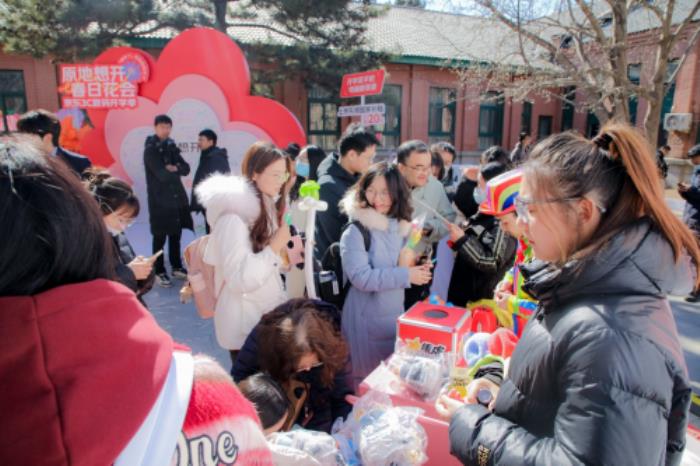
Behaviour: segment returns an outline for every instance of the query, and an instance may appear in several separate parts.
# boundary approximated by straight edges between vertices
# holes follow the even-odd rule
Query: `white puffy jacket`
[[[230,175],[214,175],[201,183],[194,191],[206,211],[212,231],[203,260],[215,268],[216,290],[221,289],[214,316],[215,330],[218,342],[222,347],[231,350],[239,350],[250,332],[263,315],[288,299],[280,276],[281,258],[269,246],[257,253],[253,252],[250,237],[250,228],[260,214],[260,200],[248,181],[242,177]]]

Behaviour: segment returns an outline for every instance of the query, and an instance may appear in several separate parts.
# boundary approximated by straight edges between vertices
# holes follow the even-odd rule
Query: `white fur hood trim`
[[[207,221],[213,226],[221,216],[228,213],[238,215],[245,223],[250,224],[260,215],[260,200],[248,180],[240,176],[216,174],[201,182],[195,189],[195,194],[200,202],[207,212]]]
[[[347,214],[351,221],[358,221],[370,230],[374,230],[387,231],[389,227],[389,218],[372,208],[366,207],[361,207],[355,200],[355,194],[354,190],[350,190],[341,201],[339,206],[341,211]],[[410,223],[402,219],[399,223],[399,231],[402,237],[407,236],[410,231]]]

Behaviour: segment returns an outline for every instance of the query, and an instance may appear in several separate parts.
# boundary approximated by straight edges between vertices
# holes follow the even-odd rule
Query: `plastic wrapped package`
[[[397,349],[388,361],[387,364],[390,370],[400,377],[401,382],[413,392],[426,401],[434,401],[437,397],[441,388],[446,382],[448,378],[450,365],[446,354],[430,355],[418,352],[411,352],[397,346]]]
[[[375,410],[363,419],[363,425],[359,432],[358,439],[358,450],[363,466],[383,466],[387,465],[406,466],[420,465],[428,461],[425,452],[427,445],[427,436],[424,430],[418,423],[419,410],[403,408],[392,408],[383,411]]]
[[[268,438],[268,444],[273,454],[275,465],[280,466],[300,466],[304,465],[315,466],[346,466],[335,439],[327,433],[307,430],[299,428],[286,432],[273,433]]]
[[[356,402],[352,412],[345,422],[337,421],[333,428],[334,436],[340,445],[348,465],[361,464],[367,466],[417,466],[426,462],[427,434],[418,422],[418,418],[422,411],[416,408],[393,407],[390,398],[382,393],[371,391]],[[345,451],[352,451],[350,456]]]

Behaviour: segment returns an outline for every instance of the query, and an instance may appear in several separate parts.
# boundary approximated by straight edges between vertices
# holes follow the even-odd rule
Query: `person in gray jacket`
[[[700,252],[694,236],[664,203],[654,160],[643,138],[627,124],[612,123],[591,141],[571,132],[551,136],[534,148],[530,161],[524,165],[523,181],[517,202],[518,220],[531,244],[536,260],[522,268],[526,291],[540,303],[516,347],[500,389],[492,369],[489,377],[476,378],[468,388],[467,403],[473,403],[479,390],[490,390],[495,402],[469,405],[459,407],[450,424],[451,452],[465,464],[642,465],[679,465],[683,453],[691,392],[686,365],[667,294],[690,289],[697,276]],[[444,396],[438,404],[447,407]]]
[[[422,238],[415,251],[419,261],[430,263],[434,246],[437,242],[448,234],[448,228],[445,221],[453,222],[457,215],[452,208],[442,183],[431,175],[431,154],[426,144],[418,140],[413,140],[402,143],[397,150],[397,164],[399,170],[406,180],[411,191],[413,211],[413,218],[425,217]],[[408,309],[415,303],[424,299],[429,293],[430,284],[413,286],[406,291],[404,307]]]

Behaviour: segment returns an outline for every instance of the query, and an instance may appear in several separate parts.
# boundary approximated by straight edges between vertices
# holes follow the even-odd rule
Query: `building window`
[[[538,121],[538,140],[542,140],[552,134],[553,116],[540,115]]]
[[[437,88],[431,87],[429,95],[429,129],[428,127],[429,144],[442,141],[446,141],[454,144],[454,139],[456,112],[456,90],[447,88]]]
[[[479,121],[479,149],[483,150],[494,145],[500,145],[502,140],[503,116],[503,99],[495,92],[489,92],[480,106]]]
[[[523,102],[523,107],[521,115],[521,126],[520,131],[529,134],[531,133],[531,125],[533,105],[531,102]]]
[[[22,114],[27,111],[25,88],[23,72],[18,70],[0,70],[0,132],[15,131],[19,117]]]
[[[641,64],[629,64],[627,72],[629,81],[635,85],[639,85],[641,78]],[[628,104],[630,117],[630,121],[633,126],[636,125],[637,116],[638,100],[637,95],[629,96]]]
[[[398,147],[401,142],[401,117],[402,85],[386,84],[381,95],[370,96],[366,97],[366,103],[384,103],[386,107],[385,120],[385,125],[376,125],[375,128],[382,133],[381,146],[386,149],[392,149]]]
[[[675,98],[675,79],[672,83],[670,80],[678,66],[678,59],[669,62],[665,82],[665,87],[666,89],[662,104],[660,123],[658,134],[657,147],[667,144],[668,140],[668,134],[663,127],[665,116],[668,113],[672,111],[674,96]]]
[[[574,106],[573,102],[575,101],[576,93],[576,88],[572,86],[565,89],[564,99],[566,99],[563,104],[562,109],[562,131],[570,130],[573,128],[574,118]]]
[[[587,119],[586,133],[586,137],[590,139],[591,138],[595,137],[598,133],[600,129],[600,123],[598,117],[594,113],[589,111]]]
[[[340,127],[337,115],[337,101],[333,98],[329,92],[319,88],[313,88],[309,90],[308,99],[308,129],[309,143],[318,146],[327,151],[337,150],[337,145]]]

